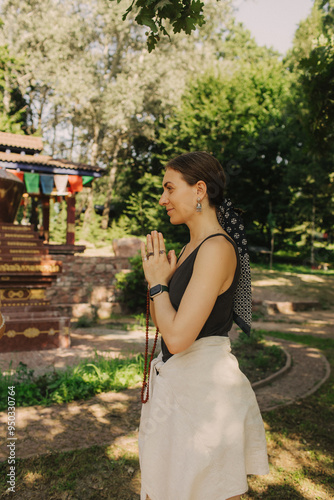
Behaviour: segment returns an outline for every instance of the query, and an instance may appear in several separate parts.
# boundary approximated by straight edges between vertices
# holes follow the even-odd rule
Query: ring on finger
[[[147,252],[147,257],[149,257],[153,255],[154,257],[154,252],[149,252],[148,254]]]
[[[166,253],[165,250],[161,250],[160,249],[159,254],[163,254]]]

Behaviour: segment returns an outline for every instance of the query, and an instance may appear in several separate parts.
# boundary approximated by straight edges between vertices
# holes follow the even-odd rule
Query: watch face
[[[161,291],[161,285],[159,284],[157,285],[156,285],[150,289],[150,295],[151,297],[155,295]]]

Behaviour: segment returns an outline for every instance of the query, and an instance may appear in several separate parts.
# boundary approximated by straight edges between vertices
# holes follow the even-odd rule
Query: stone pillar
[[[66,244],[69,245],[74,245],[75,243],[75,196],[76,195],[72,194],[67,196],[66,201],[67,199],[67,225]]]

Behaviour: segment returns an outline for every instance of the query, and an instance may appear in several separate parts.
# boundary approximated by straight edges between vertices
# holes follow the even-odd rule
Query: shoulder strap
[[[182,249],[177,259],[178,260],[179,260],[183,253],[186,247],[186,244]]]
[[[215,236],[220,235],[226,238],[233,246],[236,253],[237,261],[237,267],[239,267],[239,254],[237,246],[234,240],[229,236],[222,233],[216,233],[211,235],[210,235],[202,241],[200,245],[196,248],[196,254],[201,245],[208,239]]]
[[[197,249],[208,239],[215,236],[220,235],[224,237],[230,241],[233,245],[235,248],[235,241],[230,237],[229,236],[222,233],[216,233],[211,235],[210,235],[201,242]]]
[[[210,235],[206,238],[196,247],[192,253],[192,254],[197,255],[197,253],[201,245],[208,239],[215,236],[220,235],[224,236],[225,238],[233,244],[235,250],[237,255],[237,260],[239,257],[239,256],[236,244],[234,240],[230,237],[227,235],[220,233],[216,233],[211,235]],[[177,261],[179,260],[183,253],[187,245],[185,245],[182,249],[177,259]]]

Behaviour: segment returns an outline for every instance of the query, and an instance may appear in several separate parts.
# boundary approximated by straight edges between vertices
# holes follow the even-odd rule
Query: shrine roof
[[[23,135],[1,132],[0,133],[0,147],[5,147],[12,148],[16,150],[34,151],[39,152],[43,150],[43,145],[42,138],[38,137]]]
[[[18,169],[24,172],[29,172],[33,171],[37,173],[54,174],[66,174],[83,176],[84,175],[91,175],[95,177],[100,177],[104,170],[103,168],[86,164],[76,163],[66,160],[60,159],[56,159],[46,155],[34,155],[0,152],[0,166],[11,169],[12,168]]]

